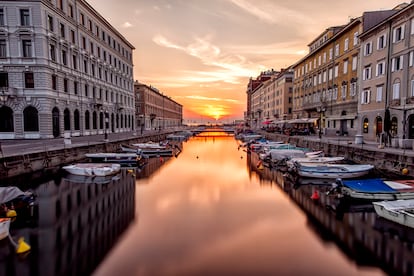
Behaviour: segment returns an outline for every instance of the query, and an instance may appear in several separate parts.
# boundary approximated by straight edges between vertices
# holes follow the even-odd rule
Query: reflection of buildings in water
[[[247,166],[250,176],[258,175],[261,180],[279,185],[308,216],[308,226],[326,242],[335,242],[342,251],[359,266],[379,267],[390,274],[399,275],[414,275],[414,233],[413,229],[402,226],[378,217],[369,202],[361,203],[337,201],[338,199],[325,194],[331,189],[331,185],[300,185],[285,178],[283,172],[267,168],[260,170],[256,166],[259,160],[256,153],[247,154]],[[320,197],[318,201],[313,201],[310,196],[317,190]]]
[[[136,179],[143,179],[148,178],[160,168],[165,164],[175,158],[176,157],[152,157],[147,159],[145,166],[139,169],[137,169],[136,175]]]
[[[37,267],[39,275],[84,275],[92,272],[110,250],[118,238],[127,228],[135,216],[135,178],[126,170],[122,170],[119,179],[115,178],[108,184],[83,184],[62,180],[57,184],[52,180],[36,188],[38,207],[38,228],[30,236],[29,243],[32,247],[32,252],[37,258],[35,264],[42,264]]]

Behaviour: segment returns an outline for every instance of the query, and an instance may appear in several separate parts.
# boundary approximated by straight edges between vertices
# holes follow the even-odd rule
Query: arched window
[[[104,116],[103,112],[100,112],[99,117],[99,128],[102,129],[104,128]]]
[[[85,129],[88,130],[90,129],[90,112],[87,110],[85,113]]]
[[[23,112],[24,122],[24,131],[39,131],[39,125],[38,112],[36,108],[32,106],[29,106],[25,108]]]
[[[93,124],[93,129],[97,129],[97,114],[95,110],[93,113],[93,117],[92,119],[93,121],[92,120]]]
[[[70,117],[70,113],[69,109],[66,108],[64,111],[64,130],[67,131],[71,130]]]
[[[391,135],[394,137],[398,135],[398,119],[396,117],[392,117],[391,122]]]
[[[14,130],[14,123],[13,113],[12,109],[4,105],[0,108],[0,132],[13,132]]]
[[[363,133],[368,133],[369,129],[369,122],[368,118],[365,118],[363,122]]]
[[[80,114],[78,109],[77,108],[74,112],[74,129],[76,130],[80,130]]]
[[[119,114],[116,114],[116,127],[118,130],[119,126]]]

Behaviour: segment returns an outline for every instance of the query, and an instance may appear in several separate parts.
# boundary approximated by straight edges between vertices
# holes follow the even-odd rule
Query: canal
[[[152,158],[142,169],[126,168],[116,177],[99,181],[91,179],[81,179],[64,175],[60,172],[35,180],[31,183],[22,182],[17,185],[23,189],[32,189],[37,196],[37,207],[34,217],[18,224],[10,229],[13,239],[23,236],[33,249],[27,256],[15,256],[8,239],[1,241],[0,248],[1,275],[175,275],[412,275],[414,259],[414,231],[378,218],[369,204],[348,204],[326,195],[329,186],[299,185],[288,180],[283,173],[265,168],[259,171],[257,157],[242,150],[234,137],[214,133],[209,135],[193,137],[182,145],[182,153],[176,158]],[[319,191],[320,199],[316,201],[310,198],[315,190]]]

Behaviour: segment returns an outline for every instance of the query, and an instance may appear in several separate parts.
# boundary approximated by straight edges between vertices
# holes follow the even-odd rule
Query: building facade
[[[135,103],[133,85],[133,73],[132,52],[135,48],[114,28],[84,0],[40,0],[36,1],[0,1],[0,139],[43,138],[53,138],[65,136],[81,136],[134,130],[135,112]]]
[[[313,41],[309,45],[309,54],[302,59],[293,66],[295,72],[293,108],[294,117],[298,118],[317,118],[319,131],[327,134],[348,135],[352,135],[356,134],[355,120],[357,116],[357,105],[359,44],[358,36],[361,32],[362,24],[361,18],[351,19],[347,25],[331,27],[327,29]]]
[[[388,143],[391,138],[414,139],[414,4],[403,4],[393,9],[380,21],[373,24],[361,34],[361,44],[363,48],[361,52],[361,71],[362,75],[359,108],[361,119],[359,123],[360,132],[366,140],[379,140],[381,134],[385,133]],[[412,148],[412,143],[408,146]]]
[[[154,87],[143,84],[136,81],[134,84],[136,103],[136,119],[137,117],[136,129],[144,130],[149,130],[171,128],[182,126],[183,120],[183,106],[164,94]]]

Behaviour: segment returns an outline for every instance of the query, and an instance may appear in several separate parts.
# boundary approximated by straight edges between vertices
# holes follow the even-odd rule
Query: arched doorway
[[[71,129],[71,124],[70,120],[71,120],[70,116],[70,112],[69,109],[66,108],[64,111],[64,130],[66,131],[70,131]]]
[[[409,137],[407,138],[411,139],[414,139],[414,115],[410,115],[408,119],[408,125],[409,133]]]
[[[39,126],[38,111],[35,107],[31,106],[27,106],[23,111],[24,123],[24,131],[30,132],[34,132],[39,131]]]
[[[4,105],[0,108],[0,132],[13,132],[14,130],[14,126],[13,113],[12,109]]]
[[[52,127],[53,137],[56,138],[60,136],[60,123],[59,109],[56,107],[54,107],[52,111]]]
[[[377,116],[376,119],[376,137],[378,137],[378,139],[383,131],[383,121],[381,117],[379,116]]]

